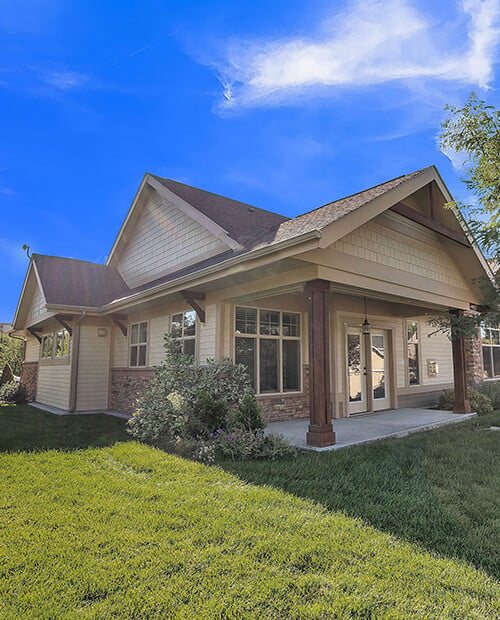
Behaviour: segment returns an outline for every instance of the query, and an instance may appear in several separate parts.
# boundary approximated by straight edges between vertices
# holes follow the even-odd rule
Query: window
[[[419,345],[419,335],[418,322],[414,321],[407,321],[407,338],[408,384],[410,385],[419,385],[420,383]]]
[[[130,367],[146,367],[147,339],[148,326],[147,322],[141,322],[130,325]]]
[[[41,359],[51,359],[53,355],[53,345],[54,337],[53,333],[43,335],[41,346]]]
[[[279,311],[237,307],[235,311],[235,363],[246,365],[254,390],[260,394],[270,393],[300,391],[300,314],[296,313]]]
[[[490,328],[482,327],[481,330],[483,364],[483,377],[484,379],[500,377],[500,329],[496,328]]]
[[[194,357],[195,353],[196,323],[196,311],[186,311],[188,312],[179,313],[172,316],[171,327],[171,333],[179,342],[183,353],[190,355]]]
[[[55,357],[60,358],[68,356],[69,352],[69,332],[65,329],[60,331],[56,333],[55,350]]]

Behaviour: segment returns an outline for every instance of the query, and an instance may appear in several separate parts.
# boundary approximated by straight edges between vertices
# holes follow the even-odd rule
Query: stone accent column
[[[466,338],[464,343],[465,345],[465,354],[466,376],[468,385],[473,385],[482,382],[484,378],[483,372],[482,351],[482,343],[479,333],[474,337]]]
[[[453,366],[454,376],[454,386],[455,394],[454,413],[471,413],[471,408],[468,398],[466,373],[465,352],[465,338],[457,338],[452,341]],[[464,311],[456,309],[451,311],[459,317],[463,317]]]
[[[26,397],[28,402],[33,402],[36,398],[37,381],[38,371],[38,362],[23,362],[22,364],[20,380],[21,385],[23,386],[26,392]]]
[[[307,444],[316,447],[323,447],[335,444],[335,439],[331,419],[330,380],[329,314],[329,303],[330,283],[324,280],[316,279],[306,283],[305,292],[308,304],[309,354],[310,382],[310,421],[309,428],[306,438]]]

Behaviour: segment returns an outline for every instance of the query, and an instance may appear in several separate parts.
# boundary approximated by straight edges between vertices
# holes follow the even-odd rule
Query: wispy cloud
[[[491,82],[499,39],[500,0],[462,0],[457,6],[456,23],[440,24],[423,14],[407,0],[356,0],[344,11],[323,22],[315,35],[307,38],[286,38],[270,41],[239,41],[228,44],[223,62],[211,63],[223,88],[223,108],[232,108],[283,104],[304,97],[346,88],[370,86],[396,81],[409,83],[413,80],[438,80],[473,85],[486,89]],[[464,16],[467,30],[463,30]]]
[[[36,68],[35,70],[42,82],[47,85],[54,88],[59,91],[63,91],[85,87],[89,82],[89,76],[85,74],[73,71],[63,70],[55,70],[40,68]]]

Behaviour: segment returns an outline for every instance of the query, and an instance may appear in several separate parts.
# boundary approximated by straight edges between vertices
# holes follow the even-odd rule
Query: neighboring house
[[[11,330],[12,329],[12,325],[9,323],[0,323],[0,334],[8,334]]]
[[[247,366],[267,421],[311,416],[307,442],[319,446],[334,443],[331,418],[400,407],[434,405],[442,388],[457,387],[456,411],[467,411],[465,368],[481,354],[481,341],[453,343],[441,334],[430,336],[429,316],[443,311],[470,312],[481,300],[476,278],[491,271],[455,212],[442,206],[452,199],[435,167],[428,167],[326,205],[292,219],[146,173],[105,265],[33,254],[14,319],[14,332],[27,338],[22,380],[34,401],[70,412],[116,410],[129,413],[163,357],[163,335],[172,331],[198,362],[228,357]],[[473,350],[468,362],[465,349]]]

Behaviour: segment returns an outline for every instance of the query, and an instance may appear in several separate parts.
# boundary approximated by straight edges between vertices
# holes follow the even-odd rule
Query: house
[[[482,299],[476,279],[491,272],[456,211],[443,208],[452,198],[434,166],[400,177],[323,206],[292,219],[170,180],[146,173],[104,265],[71,259],[34,254],[28,269],[13,323],[14,333],[27,339],[22,380],[33,400],[68,412],[105,411],[133,412],[137,395],[145,388],[163,357],[163,335],[174,332],[184,350],[203,364],[208,358],[230,358],[247,366],[266,420],[310,417],[308,443],[320,447],[335,442],[331,420],[366,412],[435,404],[442,389],[456,386],[456,411],[468,411],[466,380],[482,376],[480,340],[450,342],[443,334],[431,334],[428,317],[451,309],[458,314],[473,311]]]

